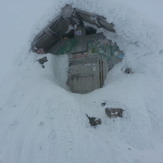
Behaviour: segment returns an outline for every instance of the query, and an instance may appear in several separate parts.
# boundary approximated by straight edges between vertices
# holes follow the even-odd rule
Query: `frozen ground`
[[[163,158],[162,154],[163,148],[163,89],[162,85],[163,81],[163,17],[163,4],[162,0],[139,0],[135,1],[131,0],[94,0],[92,5],[92,0],[75,0],[71,1],[65,0],[45,0],[47,1],[33,0],[24,1],[18,0],[13,1],[9,0],[4,1],[0,0],[0,36],[1,48],[0,55],[1,59],[0,70],[0,163],[104,163],[163,163]],[[108,75],[104,88],[96,90],[88,94],[83,95],[71,93],[66,85],[68,60],[66,55],[60,56],[47,55],[49,61],[45,65],[45,70],[36,61],[40,56],[29,51],[31,41],[35,35],[42,29],[53,16],[57,15],[63,5],[70,2],[76,7],[106,16],[108,21],[114,22],[117,33],[114,35],[105,31],[107,36],[117,42],[126,55],[123,63],[117,64]],[[105,100],[109,106],[121,107],[125,109],[124,118],[112,120],[107,118],[101,103]],[[95,116],[101,118],[103,124],[95,128],[91,128],[85,115],[86,113],[91,116]],[[127,65],[133,69],[134,73],[127,75],[120,70]]]

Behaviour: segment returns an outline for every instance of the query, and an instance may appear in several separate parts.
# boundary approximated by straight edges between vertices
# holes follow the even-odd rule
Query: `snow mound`
[[[163,143],[163,113],[162,109],[163,103],[162,98],[163,90],[162,86],[163,80],[163,36],[162,26],[160,17],[155,17],[157,21],[153,19],[153,13],[145,12],[145,5],[152,9],[153,6],[155,10],[154,16],[161,12],[160,7],[161,1],[151,2],[144,0],[131,3],[130,1],[115,0],[89,1],[74,0],[72,1],[66,0],[58,1],[48,0],[45,2],[37,0],[29,0],[25,2],[18,0],[11,2],[8,0],[0,3],[0,15],[1,21],[0,39],[3,44],[1,48],[1,56],[2,62],[0,66],[0,83],[1,87],[0,96],[0,163],[50,163],[54,162],[61,163],[67,162],[72,163],[88,162],[117,163],[123,162],[128,163],[161,163],[162,159]],[[123,62],[117,65],[108,73],[108,77],[103,88],[84,95],[76,94],[71,93],[66,85],[68,61],[67,55],[59,56],[55,56],[47,54],[48,61],[43,69],[36,60],[42,57],[29,51],[31,41],[40,30],[50,21],[52,17],[57,15],[62,7],[65,3],[72,3],[74,7],[93,12],[106,16],[107,20],[114,23],[117,32],[114,34],[104,31],[108,38],[116,42],[125,53],[125,58]],[[124,109],[124,118],[110,119],[105,115],[105,107],[100,106],[103,101],[107,102],[106,107],[120,107]],[[89,124],[86,115],[95,116],[102,119],[102,124],[96,128],[92,128]],[[129,67],[133,70],[134,74],[125,74],[122,70],[123,67]]]

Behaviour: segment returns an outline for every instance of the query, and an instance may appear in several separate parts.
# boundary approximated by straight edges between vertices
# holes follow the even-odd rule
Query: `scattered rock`
[[[125,65],[120,69],[125,73],[128,74],[132,74],[133,72],[132,68],[129,67],[131,66]]]
[[[101,104],[101,106],[105,106],[106,105],[106,101],[103,101]]]
[[[105,108],[105,111],[108,117],[111,118],[121,117],[122,119],[123,115],[123,111],[125,111],[121,108]]]
[[[133,73],[132,69],[130,68],[126,68],[124,72],[127,74],[129,74]]]
[[[44,63],[48,61],[47,58],[48,57],[44,57],[37,60],[40,64],[41,64],[43,68],[45,68]]]
[[[102,119],[98,119],[95,117],[89,117],[86,113],[86,115],[89,120],[90,125],[92,126],[96,126],[102,123],[101,120]]]

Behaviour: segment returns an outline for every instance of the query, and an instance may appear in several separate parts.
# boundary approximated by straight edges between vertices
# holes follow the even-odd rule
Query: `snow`
[[[1,51],[0,78],[0,163],[73,163],[93,163],[162,163],[163,158],[162,154],[163,148],[163,102],[162,98],[163,92],[163,29],[162,9],[163,5],[162,0],[149,1],[145,0],[139,0],[135,1],[131,0],[101,0],[103,1],[94,0],[93,5],[91,0],[82,1],[56,0],[45,0],[47,1],[33,0],[24,1],[18,0],[13,1],[7,0],[5,1],[0,1],[0,19],[1,19],[0,32]],[[71,3],[76,7],[105,16],[107,20],[111,21],[115,24],[116,34],[105,31],[108,38],[116,42],[126,54],[123,62],[117,65],[109,72],[103,88],[84,95],[71,93],[66,84],[67,76],[68,59],[67,55],[58,56],[47,54],[48,61],[43,69],[37,60],[43,56],[30,52],[30,45],[31,41],[35,36],[52,18],[58,14],[61,8],[66,3]],[[109,119],[105,113],[105,107],[119,107],[124,109],[124,118]],[[91,127],[85,114],[101,118],[102,124],[95,128]],[[126,67],[131,67],[134,73],[132,74],[126,74],[121,70]],[[102,101],[106,101],[106,106],[101,106]]]

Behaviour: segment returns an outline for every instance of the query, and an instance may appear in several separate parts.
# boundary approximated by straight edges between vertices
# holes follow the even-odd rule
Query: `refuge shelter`
[[[57,17],[40,32],[34,39],[31,45],[31,50],[39,54],[43,54],[50,53],[55,55],[68,54],[69,58],[69,62],[68,79],[67,83],[70,87],[72,92],[77,93],[87,93],[94,90],[98,88],[102,88],[105,80],[107,76],[107,72],[111,70],[114,65],[122,61],[124,54],[119,48],[116,43],[114,43],[105,36],[102,32],[98,33],[97,29],[101,27],[111,32],[115,32],[114,25],[113,23],[108,23],[105,17],[95,14],[94,14],[74,8],[73,9],[71,5],[67,4],[62,10],[59,16]]]

